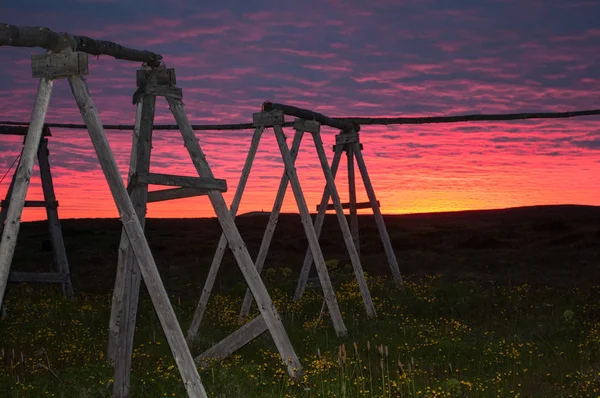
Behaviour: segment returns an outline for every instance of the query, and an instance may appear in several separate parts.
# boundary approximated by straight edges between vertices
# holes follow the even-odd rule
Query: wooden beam
[[[216,190],[222,192],[227,192],[227,187],[226,180],[222,179],[209,178],[205,177],[193,177],[172,175],[153,173],[138,173],[136,180],[134,176],[134,184],[140,183],[145,184],[150,184],[172,186],[210,190]]]
[[[254,264],[246,246],[235,224],[234,219],[228,209],[221,192],[217,191],[209,191],[208,195],[222,229],[227,239],[230,248],[246,281],[252,292],[258,307],[269,329],[270,333],[290,376],[296,379],[302,372],[302,366],[294,349],[277,310]],[[214,178],[213,174],[186,115],[182,102],[171,98],[167,98],[170,109],[180,130],[186,148],[199,175],[203,175],[209,178]]]
[[[15,183],[12,191],[6,219],[0,241],[0,303],[2,302],[19,232],[21,217],[38,149],[46,116],[53,86],[53,79],[40,78],[38,87],[37,96],[31,116],[31,121],[25,141],[19,165],[15,173]]]
[[[8,278],[9,282],[18,283],[58,283],[62,284],[67,283],[70,279],[68,274],[57,272],[27,272],[11,271]]]
[[[85,36],[76,36],[61,32],[56,32],[44,27],[21,26],[6,24],[0,24],[0,46],[31,47],[40,47],[55,53],[68,49],[94,55],[106,55],[111,56],[117,59],[146,63],[150,66],[158,66],[163,57],[159,54],[143,50],[138,50],[125,47],[113,42],[101,40],[95,40]]]
[[[370,202],[358,202],[360,203],[356,203],[356,209],[364,209],[371,208],[371,206]],[[351,207],[350,208],[351,203],[342,203],[342,208],[345,209],[350,209]],[[327,210],[333,210],[335,209],[334,204],[330,203],[332,204],[327,204],[326,209]],[[320,211],[320,204],[319,204],[317,205],[316,206],[316,211]],[[378,206],[380,205],[379,201],[377,201]]]
[[[56,53],[36,55],[32,55],[32,77],[44,77],[56,79],[57,78],[64,78],[74,74],[87,75],[88,73],[88,55],[83,53],[73,52],[69,53]]]
[[[55,209],[57,208],[59,204],[57,200],[47,202],[42,200],[38,200],[32,201],[33,200],[28,200],[24,202],[24,207],[33,207],[46,208]],[[2,207],[5,207],[9,205],[9,204],[10,203],[5,200],[0,201]]]
[[[268,221],[261,243],[260,249],[255,261],[255,265],[259,274],[262,271],[277,224],[281,209],[287,189],[289,183],[289,179],[285,171],[280,180],[280,184],[277,193]],[[303,130],[296,130],[290,152],[290,156],[295,163],[303,136]],[[240,317],[245,318],[249,312],[252,304],[252,295],[247,288],[242,304],[240,312]]]
[[[64,295],[69,298],[73,298],[73,289],[70,277],[70,271],[61,227],[57,209],[58,205],[55,194],[50,167],[49,158],[48,139],[42,137],[38,151],[38,160],[40,171],[40,175],[44,198],[44,203],[47,215],[49,232],[52,243],[53,256],[58,270],[60,273],[67,276],[67,280],[62,285],[62,290]]]
[[[380,210],[377,204],[377,200],[373,186],[370,179],[359,143],[353,144],[353,149],[357,165],[363,180],[363,183],[371,204],[373,211],[375,220],[388,261],[392,274],[394,280],[397,287],[403,290],[404,288],[403,280],[400,272],[396,257]]]
[[[113,153],[105,133],[95,105],[90,96],[87,85],[81,76],[71,76],[69,80],[72,92],[87,128],[100,164],[120,215],[121,220],[136,257],[144,281],[183,381],[188,396],[194,398],[207,398],[207,394],[202,383],[179,323],[162,281],[142,227],[128,193],[124,183]]]
[[[262,107],[265,112],[276,110],[280,110],[287,115],[294,116],[301,119],[314,120],[324,125],[336,128],[345,132],[349,132],[353,131],[358,132],[361,126],[350,120],[342,120],[331,118],[319,113],[313,111],[295,107],[293,106],[269,102],[264,102]]]
[[[202,196],[207,195],[209,189],[185,188],[174,188],[170,189],[159,190],[148,192],[148,203],[164,201],[184,198]]]
[[[194,359],[196,363],[202,366],[207,366],[210,359],[222,359],[227,357],[264,333],[268,330],[266,323],[260,314],[244,325],[204,352]]]
[[[329,275],[325,262],[312,221],[293,161],[288,147],[285,141],[285,135],[281,127],[277,125],[273,127],[283,160],[285,166],[285,170],[291,185],[300,214],[304,230],[312,253],[315,260],[316,267],[323,289],[324,299],[327,304],[328,308],[337,337],[347,337],[347,329],[344,323],[339,306]]]
[[[125,270],[124,292],[119,325],[119,331],[115,348],[113,398],[129,398],[132,355],[141,281],[141,277],[138,262],[129,241],[124,254]],[[137,148],[135,152],[137,158],[134,173],[148,173],[150,168],[152,141],[152,129],[155,113],[156,96],[150,95],[144,95],[142,99],[142,107],[141,114],[136,113],[136,117],[140,117],[139,126],[139,135],[136,140]],[[142,183],[136,183],[131,194],[131,200],[142,228],[144,228],[147,208],[147,196],[148,186]]]
[[[335,183],[335,179],[329,165],[320,134],[317,133],[312,135],[323,172],[325,177],[329,192],[336,210],[336,214],[348,252],[354,272],[361,294],[365,308],[368,317],[376,317],[376,312],[366,280],[362,266],[354,241],[351,231],[341,205],[341,201]]]
[[[202,291],[201,296],[195,310],[193,318],[187,334],[188,342],[191,342],[197,335],[209,299],[226,249],[228,245],[226,234],[222,233]],[[231,216],[235,217],[237,213],[247,181],[249,177],[254,159],[264,130],[263,125],[255,128],[248,153],[246,159],[240,178],[230,209]]]
[[[312,249],[309,247],[306,252],[301,270],[296,287],[293,299],[296,301],[300,300],[305,290],[305,289],[313,262]],[[329,189],[326,184],[317,215],[314,222],[314,227],[317,237],[320,236],[326,213],[326,206],[330,197]],[[335,178],[338,169],[342,154],[342,148],[341,147],[336,147],[331,166],[331,171],[334,178]]]

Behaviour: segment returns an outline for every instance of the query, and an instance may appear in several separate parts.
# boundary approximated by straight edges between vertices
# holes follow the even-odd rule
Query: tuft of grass
[[[378,314],[374,320],[366,317],[358,287],[346,265],[331,261],[332,277],[349,335],[343,340],[336,337],[326,310],[321,314],[323,298],[319,290],[308,290],[299,302],[292,301],[293,282],[288,271],[284,276],[265,274],[269,289],[304,368],[303,376],[294,382],[289,377],[267,332],[228,358],[213,362],[199,370],[207,391],[214,397],[505,397],[525,396],[546,397],[587,397],[600,395],[600,286],[584,290],[532,286],[524,284],[509,287],[463,281],[451,281],[437,274],[405,280],[405,293],[396,290],[390,279],[366,275]],[[0,323],[0,395],[7,397],[110,397],[112,392],[113,373],[104,360],[111,296],[79,293],[74,300],[66,300],[54,288],[14,285],[5,302],[10,316]],[[150,300],[144,292],[141,299],[133,357],[131,396],[159,397],[187,396]],[[235,286],[227,293],[213,294],[198,339],[192,343],[193,353],[197,355],[242,325],[238,315],[245,288]],[[192,317],[196,300],[172,294],[172,303],[185,331]],[[259,312],[253,307],[251,316]]]

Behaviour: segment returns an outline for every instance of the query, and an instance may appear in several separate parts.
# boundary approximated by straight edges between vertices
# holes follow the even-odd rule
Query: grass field
[[[361,255],[379,317],[367,320],[334,220],[328,218],[322,242],[349,335],[344,341],[336,338],[327,312],[322,312],[322,296],[318,289],[308,290],[301,302],[292,302],[291,295],[306,246],[296,215],[283,217],[263,276],[304,366],[304,376],[295,383],[289,379],[268,334],[264,334],[229,358],[200,369],[203,383],[212,397],[600,397],[600,244],[600,209],[583,207],[552,207],[502,211],[392,217],[385,219],[405,278],[406,292],[395,290],[370,217],[361,218]],[[6,301],[10,317],[0,322],[0,395],[8,397],[109,397],[113,375],[104,358],[119,231],[118,220],[65,220],[63,224],[76,293],[75,301],[64,300],[55,286],[9,285]],[[148,237],[170,297],[185,332],[220,234],[210,220],[150,220],[148,224]],[[132,397],[187,396],[148,296],[143,290],[133,360]],[[226,260],[198,338],[191,348],[198,354],[240,326],[238,314],[245,288],[230,255]],[[41,223],[24,223],[15,260],[15,270],[45,269],[51,257],[40,242],[46,234]],[[257,253],[266,219],[240,218],[237,222],[253,256]]]

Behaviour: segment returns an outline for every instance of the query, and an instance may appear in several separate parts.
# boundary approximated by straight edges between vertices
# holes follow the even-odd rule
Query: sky
[[[0,3],[0,22],[28,26],[40,26],[162,53],[167,67],[175,68],[187,115],[193,124],[248,123],[266,100],[310,109],[334,117],[367,116],[422,116],[600,109],[600,21],[600,2],[589,0],[460,0],[283,1],[263,0],[204,2],[188,0],[135,2],[111,0],[5,0]],[[384,214],[500,208],[550,204],[600,205],[600,181],[597,176],[600,159],[600,117],[394,126],[364,126],[361,131],[365,161]],[[61,218],[119,217],[86,130],[53,129],[49,144],[51,165]],[[135,86],[135,71],[141,64],[90,55],[87,82],[104,124],[134,124],[135,108],[131,101]],[[30,56],[43,53],[42,48],[0,48],[0,121],[29,121],[38,83],[31,75]],[[226,202],[230,206],[254,131],[238,131],[198,131],[197,136],[215,176],[227,180]],[[271,128],[264,133],[238,213],[271,209],[284,166]],[[151,172],[197,176],[178,131],[154,132]],[[310,211],[319,203],[325,182],[311,137],[306,134],[297,160],[297,170]],[[148,204],[148,217],[214,217],[214,213],[207,196]],[[55,81],[47,122],[83,123],[66,80]],[[131,144],[131,131],[106,131],[124,180],[127,174]],[[22,137],[2,136],[0,140],[0,176],[4,174],[21,150]],[[343,159],[336,183],[343,201],[348,201],[346,163]],[[156,123],[174,123],[165,99],[158,98]],[[323,127],[322,135],[330,161],[336,130]],[[27,199],[42,199],[37,166]],[[44,219],[44,210],[25,208],[22,220]],[[289,187],[282,211],[298,212],[293,195]],[[357,182],[359,202],[368,200],[360,178]],[[0,184],[0,196],[4,197],[13,171]],[[289,144],[294,133],[286,128]]]

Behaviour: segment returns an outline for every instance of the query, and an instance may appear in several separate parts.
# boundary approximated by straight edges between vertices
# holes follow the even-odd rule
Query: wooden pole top
[[[94,55],[107,55],[118,59],[145,63],[152,67],[157,67],[162,59],[162,55],[144,50],[138,50],[129,48],[110,41],[97,40],[84,36],[77,36],[62,32],[56,32],[44,27],[19,26],[0,23],[0,46],[29,47],[40,47],[53,52],[58,52],[68,49]]]
[[[320,113],[292,106],[270,102],[264,102],[262,106],[263,111],[268,112],[274,110],[280,110],[284,112],[284,114],[307,120],[314,120],[324,125],[339,129],[346,133],[355,132],[360,131],[360,125],[349,119],[345,120],[337,119],[328,117]]]

